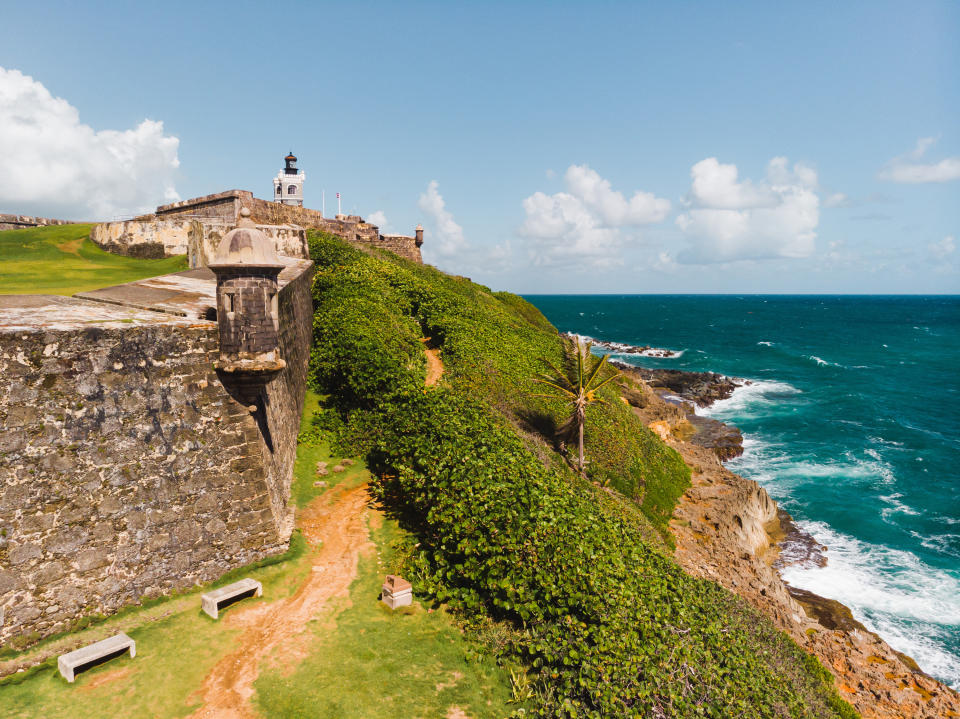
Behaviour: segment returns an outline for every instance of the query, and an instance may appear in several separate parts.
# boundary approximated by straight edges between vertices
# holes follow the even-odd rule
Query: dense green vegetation
[[[310,250],[319,267],[314,286],[315,315],[311,381],[328,399],[316,422],[341,445],[364,453],[375,476],[374,491],[384,506],[414,537],[405,567],[418,592],[452,608],[470,625],[485,626],[492,621],[508,629],[498,643],[501,661],[521,663],[528,670],[534,715],[557,717],[731,717],[850,717],[856,714],[836,696],[829,673],[763,617],[715,584],[687,577],[666,554],[659,536],[690,476],[679,457],[652,436],[608,387],[607,402],[587,409],[588,480],[579,479],[552,442],[564,405],[533,397],[529,379],[563,360],[559,335],[535,308],[518,298],[388,256],[362,253],[329,236],[313,235]],[[440,350],[445,367],[444,381],[425,389],[423,337]]]
[[[102,250],[88,239],[91,224],[76,224],[0,231],[0,294],[57,294],[66,295],[188,269],[186,256],[154,260],[139,259],[112,254]]]

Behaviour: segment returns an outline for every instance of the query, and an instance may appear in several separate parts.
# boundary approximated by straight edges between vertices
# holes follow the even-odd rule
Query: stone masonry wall
[[[20,229],[25,228],[40,226],[60,225],[75,224],[71,221],[22,215],[0,213],[0,230]]]
[[[95,306],[131,316],[111,322],[85,320],[64,324],[0,325],[0,469],[0,643],[18,636],[47,636],[87,613],[110,613],[129,603],[217,578],[227,570],[284,550],[293,527],[289,498],[311,337],[310,263],[302,262],[283,271],[279,299],[281,352],[288,366],[268,387],[262,407],[254,414],[233,396],[212,366],[219,355],[216,323],[62,297],[51,316],[92,316]],[[36,317],[43,308],[27,310]]]
[[[154,259],[187,254],[192,241],[203,237],[204,229],[199,221],[186,219],[160,221],[154,220],[136,220],[112,222],[98,224],[91,228],[90,239],[104,250],[117,254],[147,259]]]
[[[188,255],[190,268],[205,267],[210,263],[223,236],[235,226],[235,222],[215,217],[195,219],[175,217],[171,219],[140,219],[97,224],[91,229],[90,239],[102,249],[117,254],[142,258],[160,258],[178,255]],[[284,256],[307,259],[309,255],[304,228],[291,225],[261,225],[257,227],[273,242],[278,253]]]
[[[416,243],[415,238],[397,235],[381,235],[377,226],[367,223],[360,216],[340,215],[334,218],[324,217],[320,211],[302,207],[286,205],[256,198],[249,191],[232,190],[157,207],[156,217],[164,220],[177,218],[184,219],[212,218],[225,221],[233,227],[242,207],[250,208],[252,221],[265,225],[293,225],[325,231],[361,245],[387,250],[418,263],[422,263],[420,248]]]

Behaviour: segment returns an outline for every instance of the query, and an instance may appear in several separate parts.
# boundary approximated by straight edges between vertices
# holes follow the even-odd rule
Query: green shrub
[[[406,571],[418,594],[451,606],[468,622],[496,622],[509,629],[501,650],[505,661],[521,663],[530,670],[538,717],[730,717],[844,717],[849,708],[833,691],[828,673],[761,615],[715,584],[687,576],[664,551],[650,525],[664,528],[690,475],[678,456],[653,437],[611,388],[608,404],[590,408],[587,429],[590,478],[621,491],[612,493],[576,476],[550,448],[549,428],[563,408],[529,396],[529,378],[546,369],[543,358],[558,362],[561,349],[558,333],[526,301],[396,259],[363,254],[327,237],[310,241],[319,269],[314,288],[316,345],[311,366],[311,380],[330,400],[316,421],[342,447],[366,456],[379,502],[417,538]],[[445,363],[444,383],[425,389],[420,334],[432,337]]]

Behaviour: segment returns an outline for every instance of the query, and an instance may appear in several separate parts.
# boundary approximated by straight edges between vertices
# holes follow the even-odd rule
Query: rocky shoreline
[[[759,609],[833,673],[838,691],[866,719],[938,719],[960,716],[960,694],[924,673],[912,658],[891,648],[882,638],[865,628],[844,604],[786,584],[778,569],[798,562],[822,565],[828,561],[829,551],[795,524],[789,514],[778,507],[761,486],[727,470],[721,462],[743,452],[740,431],[706,417],[701,425],[692,419],[693,409],[727,397],[745,381],[714,374],[622,367],[624,397],[646,424],[679,453],[691,468],[691,485],[676,507],[671,525],[676,541],[676,558],[688,573],[718,582]]]

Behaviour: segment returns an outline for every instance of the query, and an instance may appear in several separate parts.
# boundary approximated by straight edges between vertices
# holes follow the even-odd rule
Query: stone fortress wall
[[[204,268],[68,297],[40,296],[0,296],[0,444],[0,642],[19,636],[46,636],[66,628],[76,619],[89,613],[111,613],[126,604],[217,578],[227,570],[285,550],[293,525],[289,498],[312,333],[311,262],[286,258],[279,280],[280,353],[287,365],[268,386],[255,413],[214,367],[219,347],[214,274]]]
[[[44,226],[76,224],[72,221],[38,217],[25,215],[21,215],[0,213],[0,230],[22,229],[31,227]]]
[[[250,191],[230,190],[219,193],[159,206],[154,214],[122,222],[103,223],[92,228],[91,239],[98,245],[112,252],[142,257],[159,257],[188,254],[191,267],[204,266],[225,232],[236,224],[241,208],[247,207],[258,228],[278,243],[278,249],[290,256],[307,258],[305,228],[317,229],[331,233],[359,245],[388,250],[415,262],[422,263],[421,250],[422,236],[381,235],[377,227],[354,215],[339,215],[334,218],[326,218],[317,210],[258,199]],[[299,252],[294,248],[298,243],[303,248]]]

